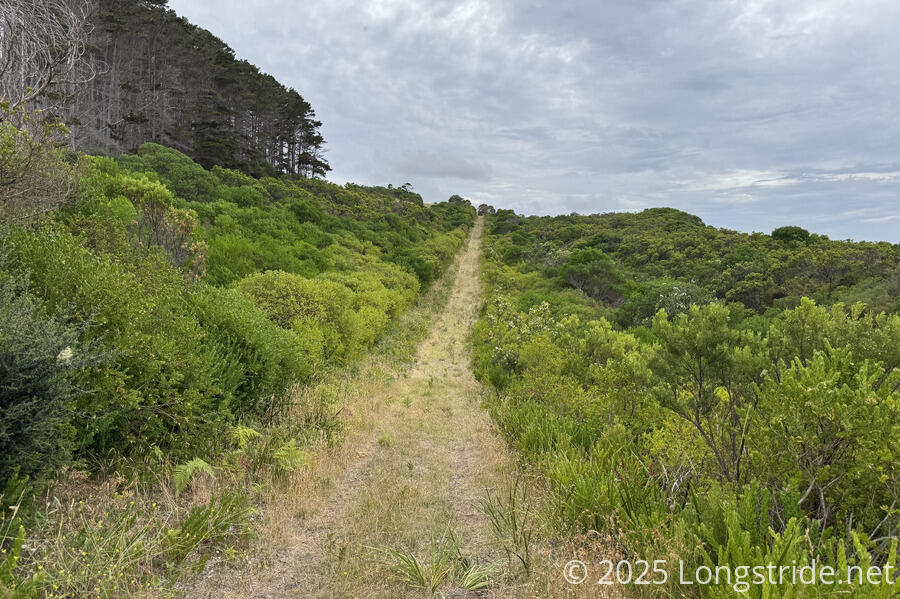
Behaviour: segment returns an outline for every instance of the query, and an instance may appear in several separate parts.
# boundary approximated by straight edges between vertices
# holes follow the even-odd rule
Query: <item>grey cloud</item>
[[[410,182],[431,202],[455,193],[523,212],[544,214],[639,209],[663,204],[694,212],[710,224],[749,231],[796,223],[831,236],[900,241],[895,215],[900,214],[900,177],[888,176],[900,170],[900,124],[895,105],[900,93],[900,4],[889,0],[755,0],[741,3],[722,0],[383,0],[376,3],[345,0],[299,5],[289,0],[169,0],[173,9],[224,38],[236,52],[300,91],[312,103],[323,123],[335,180],[376,184]]]
[[[402,154],[396,164],[398,171],[409,173],[412,178],[423,177],[441,179],[452,179],[484,182],[490,180],[491,174],[490,165],[471,160],[455,155],[451,152],[424,151],[423,150]]]

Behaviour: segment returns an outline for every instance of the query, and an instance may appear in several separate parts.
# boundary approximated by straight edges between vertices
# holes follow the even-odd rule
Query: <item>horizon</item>
[[[472,0],[459,3],[392,0],[373,5],[342,1],[306,8],[300,16],[290,1],[272,0],[255,3],[170,0],[170,9],[223,39],[235,52],[305,96],[323,123],[332,181],[382,185],[408,182],[431,203],[457,193],[474,201],[533,215],[627,211],[663,206],[684,210],[718,227],[744,231],[767,231],[794,224],[835,239],[900,242],[900,121],[893,116],[900,71],[900,41],[893,33],[900,21],[900,7],[884,0],[870,0],[851,6],[842,0],[804,1],[787,6],[765,0],[739,5],[695,0],[554,4]]]
[[[594,216],[608,214],[638,214],[646,210],[659,209],[669,209],[678,210],[687,214],[701,218],[703,226],[724,230],[734,231],[738,233],[749,235],[760,234],[771,236],[772,231],[780,227],[801,226],[790,223],[783,223],[768,231],[743,229],[727,227],[708,222],[698,215],[672,206],[665,206],[661,205],[629,210],[613,210],[602,212],[581,212],[575,211],[567,213],[537,214],[529,214],[516,212],[516,216],[525,218],[534,217],[540,217],[553,218],[572,215],[582,217]],[[900,242],[894,242],[887,240],[880,240],[845,238],[836,238],[815,230],[807,229],[809,234],[827,238],[832,241],[840,241],[856,243],[880,243],[884,242],[900,246]],[[494,206],[498,210],[507,208],[500,206]],[[476,208],[479,204],[473,203]]]

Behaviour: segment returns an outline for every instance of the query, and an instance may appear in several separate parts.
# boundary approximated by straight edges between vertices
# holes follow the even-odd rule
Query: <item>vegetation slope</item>
[[[45,488],[55,497],[52,484],[73,470],[121,477],[117,489],[166,488],[174,476],[176,494],[198,476],[214,476],[214,463],[226,460],[244,470],[267,463],[284,472],[303,467],[305,444],[334,435],[338,406],[323,402],[299,416],[291,408],[297,386],[316,382],[333,369],[357,362],[396,322],[449,263],[474,220],[474,209],[462,199],[425,206],[419,196],[405,189],[334,185],[317,179],[254,177],[218,167],[208,171],[178,151],[147,143],[135,154],[112,158],[68,156],[57,149],[42,164],[72,174],[77,190],[58,209],[21,221],[17,204],[6,202],[0,256],[0,334],[3,370],[0,397],[0,486],[4,511],[0,525],[4,548],[0,561],[0,588],[47,596],[56,587],[81,596],[124,593],[123,578],[97,579],[89,563],[103,560],[96,552],[128,551],[121,543],[145,543],[128,535],[156,536],[153,560],[172,567],[189,558],[211,537],[247,534],[248,498],[234,493],[209,497],[169,523],[119,505],[100,518],[102,532],[118,527],[112,537],[99,536],[94,525],[62,524],[36,501]],[[39,540],[60,526],[70,540],[53,548],[66,567],[48,573]],[[140,587],[161,570],[143,565],[118,572]]]
[[[557,530],[602,535],[606,559],[664,560],[672,574],[664,584],[621,587],[632,596],[687,596],[816,597],[825,591],[884,598],[897,592],[897,584],[846,578],[846,565],[896,567],[900,452],[895,441],[900,430],[900,324],[896,303],[900,247],[891,244],[838,242],[791,227],[750,235],[705,226],[698,218],[669,208],[638,213],[525,218],[503,210],[490,217],[482,272],[489,299],[475,331],[476,375],[495,389],[488,408],[509,442],[544,477]],[[737,567],[809,565],[836,567],[841,585],[797,585],[789,575],[784,581],[735,587]],[[720,585],[684,586],[676,574],[680,559],[691,573],[698,567],[723,568]]]

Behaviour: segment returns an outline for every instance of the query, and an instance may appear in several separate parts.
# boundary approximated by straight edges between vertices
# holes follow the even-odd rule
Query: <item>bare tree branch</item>
[[[37,100],[43,109],[55,109],[47,94],[56,85],[83,83],[91,79],[96,73],[87,51],[87,42],[90,31],[88,21],[93,4],[88,0],[3,0],[0,4],[0,101],[7,102],[14,109]]]

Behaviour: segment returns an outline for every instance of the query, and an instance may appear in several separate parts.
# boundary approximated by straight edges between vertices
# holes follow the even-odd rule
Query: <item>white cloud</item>
[[[832,236],[900,239],[891,215],[900,213],[900,121],[896,117],[896,98],[900,96],[900,4],[891,0],[649,0],[622,2],[575,0],[539,3],[510,0],[337,0],[303,5],[289,0],[169,0],[172,8],[225,39],[239,54],[303,93],[322,119],[334,180],[381,184],[410,182],[432,202],[456,193],[525,212],[558,213],[621,210],[667,205],[698,213],[707,223],[748,230],[768,230],[780,224],[807,223]],[[866,213],[837,219],[849,207]]]

